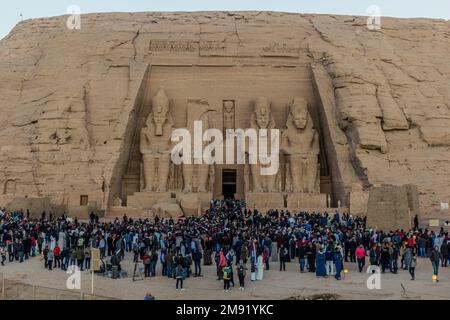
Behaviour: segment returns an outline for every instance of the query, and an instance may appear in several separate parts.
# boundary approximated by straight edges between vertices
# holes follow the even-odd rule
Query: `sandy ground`
[[[250,282],[250,273],[247,272],[245,291],[240,291],[235,288],[227,293],[223,292],[223,283],[216,280],[215,267],[211,266],[202,266],[203,277],[197,278],[187,278],[185,282],[185,291],[181,292],[175,291],[175,280],[161,276],[161,264],[157,266],[157,277],[132,282],[133,266],[131,254],[127,254],[123,267],[128,273],[128,278],[116,280],[96,275],[94,279],[95,289],[95,294],[123,299],[135,299],[142,300],[145,292],[150,291],[159,299],[212,299],[216,300],[235,299],[270,299],[307,298],[317,294],[331,294],[338,295],[338,299],[450,299],[450,267],[440,269],[439,283],[432,283],[431,262],[427,259],[419,258],[415,281],[411,281],[408,272],[402,270],[396,275],[389,273],[381,274],[381,290],[368,290],[366,284],[369,274],[358,273],[356,263],[345,263],[349,271],[343,280],[337,281],[333,278],[316,278],[315,274],[307,273],[300,274],[297,261],[286,264],[287,272],[278,272],[279,262],[272,262],[269,270],[264,272],[264,279],[260,281]],[[23,263],[8,263],[0,269],[5,279],[16,280],[29,284],[60,289],[66,289],[66,281],[69,275],[59,269],[50,271],[43,268],[43,262],[40,257],[34,257]],[[91,289],[91,273],[82,272],[81,285],[81,291],[89,293]],[[236,273],[235,280],[238,285]],[[74,290],[74,294],[80,291]]]

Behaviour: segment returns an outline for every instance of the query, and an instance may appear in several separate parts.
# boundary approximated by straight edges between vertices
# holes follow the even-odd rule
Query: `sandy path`
[[[300,296],[305,297],[317,294],[331,293],[339,295],[341,299],[450,299],[450,267],[440,269],[440,283],[432,283],[431,278],[431,262],[427,259],[419,258],[415,281],[411,281],[407,272],[402,270],[396,275],[388,273],[381,275],[381,290],[369,290],[366,286],[367,274],[357,272],[355,263],[346,263],[349,272],[343,280],[337,281],[333,278],[316,278],[314,274],[306,273],[300,275],[297,262],[287,263],[287,272],[279,272],[277,262],[271,264],[271,270],[264,272],[264,281],[249,282],[249,271],[246,278],[246,288],[244,292],[235,289],[227,293],[222,292],[223,283],[216,280],[214,266],[202,266],[204,276],[200,278],[188,278],[185,282],[186,291],[178,293],[175,289],[175,280],[161,276],[161,264],[157,266],[157,278],[146,278],[142,281],[132,282],[133,265],[131,254],[127,254],[123,267],[128,273],[128,278],[115,280],[95,275],[95,294],[123,299],[142,299],[146,291],[150,291],[159,299],[284,299]],[[19,280],[29,284],[61,289],[66,289],[66,280],[69,275],[59,269],[50,271],[43,268],[43,262],[38,256],[23,263],[8,263],[0,269],[6,279]],[[91,275],[82,271],[81,288],[83,292],[90,292],[91,284]],[[406,296],[403,292],[402,283],[406,291]],[[237,277],[235,273],[236,284],[238,284]]]

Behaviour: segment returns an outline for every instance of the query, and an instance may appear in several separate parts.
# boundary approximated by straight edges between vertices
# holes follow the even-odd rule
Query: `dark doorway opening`
[[[225,200],[226,199],[234,199],[234,196],[236,192],[236,170],[226,170],[228,169],[222,171],[222,192]]]

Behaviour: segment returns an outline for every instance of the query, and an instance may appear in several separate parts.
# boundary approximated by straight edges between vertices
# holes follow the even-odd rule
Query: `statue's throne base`
[[[246,192],[246,205],[249,210],[255,208],[261,212],[265,211],[269,209],[276,209],[281,210],[285,209],[284,198],[283,194],[280,192]]]
[[[205,193],[197,192],[185,193],[178,191],[161,192],[149,191],[140,191],[142,192],[137,192],[127,198],[127,208],[131,208],[135,210],[149,211],[154,211],[155,209],[160,207],[164,208],[173,207],[171,210],[175,211],[173,205],[175,204],[180,206],[180,210],[183,209],[185,216],[196,215],[201,215],[209,208],[212,197],[212,192],[203,192]],[[199,205],[194,206],[192,205],[198,200]],[[189,208],[182,207],[185,203]],[[184,211],[189,211],[189,213],[185,212]]]
[[[327,208],[327,195],[319,193],[304,193],[297,192],[293,193],[287,193],[287,208],[289,211],[308,210],[314,210],[323,209]]]
[[[159,202],[164,202],[177,201],[172,197],[176,194],[172,192],[164,192],[144,191],[140,191],[142,192],[137,192],[132,195],[128,196],[127,201],[127,206],[132,208],[148,210],[152,209],[155,204]]]
[[[327,209],[327,195],[318,193],[291,193],[273,192],[275,193],[267,192],[246,192],[246,205],[248,209],[257,209],[261,212],[265,212],[270,209],[286,210],[293,212],[305,210],[306,211],[322,211]]]

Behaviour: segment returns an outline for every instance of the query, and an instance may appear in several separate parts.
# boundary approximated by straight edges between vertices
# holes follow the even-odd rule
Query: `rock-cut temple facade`
[[[13,209],[31,209],[34,215],[44,210],[85,218],[91,211],[112,215],[180,217],[199,214],[207,207],[210,199],[232,197],[246,200],[247,207],[260,209],[275,208],[283,210],[349,210],[351,214],[364,215],[376,226],[408,228],[415,214],[425,217],[442,214],[441,205],[450,202],[450,41],[450,22],[443,20],[382,18],[381,30],[368,30],[365,17],[296,14],[268,12],[198,12],[194,13],[142,13],[90,14],[81,16],[81,30],[68,30],[66,16],[29,20],[19,23],[0,43],[0,205]],[[268,176],[260,174],[261,164],[173,164],[170,156],[172,131],[183,128],[191,132],[194,121],[200,121],[205,129],[277,129],[281,132],[278,174]]]

